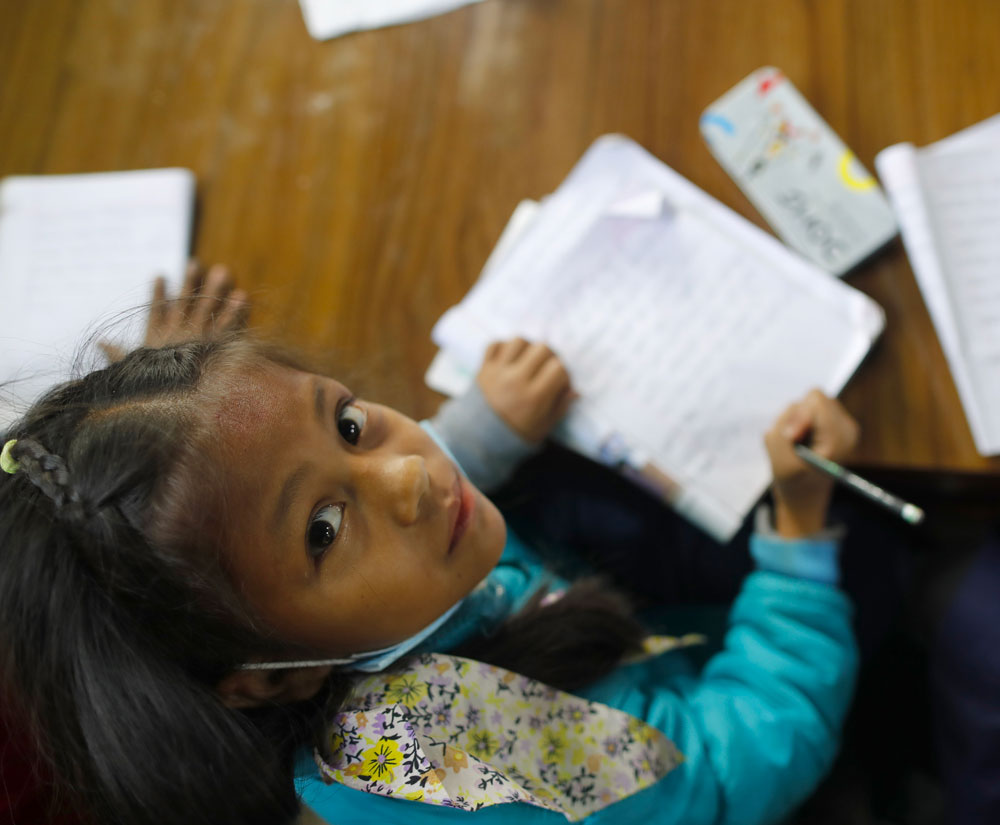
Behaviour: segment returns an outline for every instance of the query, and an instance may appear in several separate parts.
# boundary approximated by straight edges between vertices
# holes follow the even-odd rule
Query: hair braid
[[[90,515],[81,495],[72,482],[68,467],[61,457],[50,452],[37,441],[29,438],[18,440],[11,452],[20,465],[20,470],[32,484],[44,493],[55,505],[57,515],[63,520],[77,523],[85,521]]]
[[[217,363],[221,392],[228,371],[268,356],[254,344],[233,339],[136,351],[113,365],[54,388],[1,434],[18,469],[0,484],[0,695],[24,717],[40,754],[76,806],[94,821],[130,825],[213,825],[220,822],[268,825],[292,821],[299,807],[292,778],[295,749],[312,738],[318,706],[262,708],[255,714],[233,712],[220,702],[214,686],[237,662],[285,651],[285,645],[258,629],[253,611],[229,581],[213,524],[217,480],[201,459],[203,376]]]

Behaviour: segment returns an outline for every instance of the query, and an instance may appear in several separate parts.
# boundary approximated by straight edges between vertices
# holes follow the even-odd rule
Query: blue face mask
[[[344,670],[374,673],[384,670],[427,638],[447,622],[464,602],[463,598],[430,624],[412,636],[392,646],[378,650],[355,654],[346,658],[279,662],[246,663],[239,666],[239,670],[267,670],[332,665]],[[454,456],[443,441],[428,422],[424,421],[419,423],[446,454],[455,462]]]
[[[346,658],[309,660],[284,662],[270,662],[246,663],[239,666],[239,670],[265,670],[333,665],[344,670],[366,672],[378,672],[384,670],[440,628],[458,609],[465,600],[463,598],[430,624],[410,637],[392,646],[378,650],[355,654]]]

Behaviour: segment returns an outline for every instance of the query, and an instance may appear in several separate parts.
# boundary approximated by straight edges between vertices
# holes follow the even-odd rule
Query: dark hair
[[[288,656],[290,646],[270,636],[228,577],[220,550],[224,540],[210,504],[226,494],[199,447],[209,435],[202,413],[207,393],[222,393],[233,366],[267,361],[294,366],[298,363],[277,350],[247,340],[227,339],[136,350],[121,361],[53,389],[2,437],[18,439],[11,452],[21,469],[0,481],[0,673],[5,699],[15,701],[60,783],[101,823],[281,823],[299,811],[292,778],[294,750],[321,729],[320,716],[337,702],[345,685],[336,676],[312,702],[240,712],[224,707],[213,686],[240,663],[255,657]],[[548,607],[536,602],[492,639],[465,651],[566,689],[609,671],[642,635],[625,604],[587,585]]]

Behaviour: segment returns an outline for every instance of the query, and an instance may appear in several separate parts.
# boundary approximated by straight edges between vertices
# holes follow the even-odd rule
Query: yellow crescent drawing
[[[863,177],[855,177],[850,174],[850,164],[855,158],[854,154],[849,150],[845,150],[841,156],[838,163],[838,172],[841,179],[848,188],[855,191],[865,191],[875,186],[876,182],[875,178],[866,172]]]

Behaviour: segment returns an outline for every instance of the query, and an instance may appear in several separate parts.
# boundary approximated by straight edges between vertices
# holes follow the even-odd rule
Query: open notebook
[[[454,395],[470,384],[489,341],[518,335],[547,342],[563,359],[581,396],[556,435],[568,445],[656,488],[677,510],[721,540],[730,539],[769,482],[770,470],[761,437],[785,406],[815,386],[837,395],[884,327],[884,312],[866,296],[815,267],[690,183],[625,137],[608,135],[595,142],[557,191],[540,205],[519,207],[476,285],[436,325],[432,334],[441,351],[426,375],[430,386]]]
[[[876,166],[899,219],[905,247],[955,381],[978,451],[986,456],[1000,453],[1000,114],[921,150],[908,143],[893,145],[876,156]]]
[[[9,424],[35,397],[54,383],[69,377],[75,354],[90,335],[105,332],[110,339],[137,342],[154,275],[165,275],[175,288],[180,282],[189,252],[195,188],[194,174],[184,168],[74,175],[9,177],[0,184],[0,293],[3,297],[4,319],[0,337],[0,427]]]

